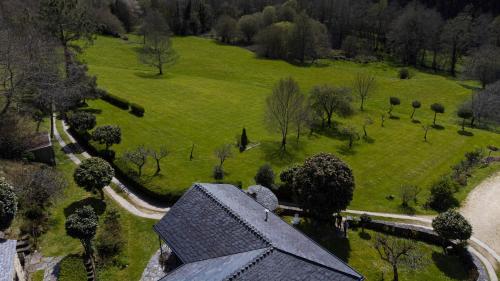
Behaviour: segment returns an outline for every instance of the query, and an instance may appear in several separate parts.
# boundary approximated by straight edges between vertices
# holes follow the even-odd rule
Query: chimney
[[[265,209],[265,220],[267,223],[269,215],[269,210],[267,209]]]

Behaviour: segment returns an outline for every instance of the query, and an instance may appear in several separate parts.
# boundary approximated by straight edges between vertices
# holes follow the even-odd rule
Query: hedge
[[[130,103],[129,101],[123,98],[107,93],[101,97],[101,99],[110,103],[120,108],[127,110],[129,109]]]
[[[133,103],[130,104],[131,110],[130,112],[135,115],[141,117],[144,115],[145,109],[140,105]]]

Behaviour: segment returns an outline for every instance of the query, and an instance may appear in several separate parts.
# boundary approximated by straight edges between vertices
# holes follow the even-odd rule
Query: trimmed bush
[[[107,93],[101,97],[101,99],[120,108],[127,110],[129,109],[130,103],[129,101],[123,98]]]
[[[410,73],[408,69],[407,68],[403,68],[399,70],[399,78],[402,79],[410,79]]]
[[[135,115],[140,117],[144,116],[145,108],[140,105],[133,103],[131,103],[130,106],[131,110],[130,112]]]

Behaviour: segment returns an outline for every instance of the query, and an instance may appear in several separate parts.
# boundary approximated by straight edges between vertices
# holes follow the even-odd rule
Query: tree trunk
[[[433,58],[432,67],[435,73],[436,71],[437,73],[437,50],[434,50],[433,54]]]
[[[455,45],[453,46],[451,62],[451,67],[450,71],[452,76],[456,76],[456,72],[457,54],[457,50]]]
[[[435,112],[434,121],[433,119],[433,124],[435,127],[436,123],[437,112]]]
[[[471,120],[470,125],[473,129],[474,127],[475,117],[472,117]]]
[[[394,275],[393,279],[394,281],[398,281],[399,279],[398,273],[398,269],[396,265],[393,265],[393,275]]]
[[[411,116],[411,120],[413,120],[415,112],[416,112],[416,108],[413,108],[413,110]]]
[[[71,53],[68,46],[67,47],[67,43],[64,43],[63,45],[64,53],[65,65],[65,69],[66,77],[69,77],[69,66],[71,62]]]
[[[369,137],[367,135],[366,126],[367,125],[363,126],[364,136],[365,138]]]
[[[328,115],[327,124],[328,128],[331,128],[331,119],[332,115],[330,114]]]
[[[157,169],[156,170],[155,175],[158,175],[161,171],[160,165],[160,161],[159,159],[155,159],[156,161],[156,165]]]
[[[53,105],[51,105],[50,108],[50,137],[53,138],[54,138],[54,129],[55,125],[54,122],[54,118]]]
[[[362,97],[361,100],[360,110],[363,111],[364,111],[364,97]]]
[[[465,131],[465,123],[466,119],[464,117],[462,124],[462,131]]]
[[[282,141],[281,147],[283,151],[286,151],[286,136],[283,136]]]

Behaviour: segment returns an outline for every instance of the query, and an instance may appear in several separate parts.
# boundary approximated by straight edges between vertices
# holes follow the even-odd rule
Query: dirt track
[[[473,227],[473,235],[487,244],[498,254],[500,254],[500,173],[496,173],[484,181],[471,192],[464,203],[460,211],[469,221]]]

